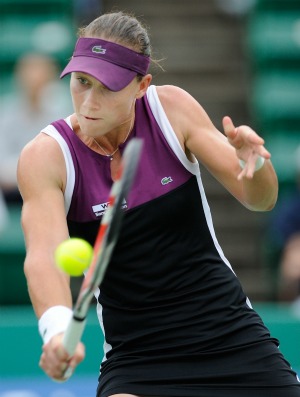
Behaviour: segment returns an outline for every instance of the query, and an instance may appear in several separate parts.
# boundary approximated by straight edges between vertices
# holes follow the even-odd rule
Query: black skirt
[[[275,338],[264,341],[221,351],[213,351],[189,355],[185,357],[181,354],[172,353],[172,361],[161,355],[140,357],[130,356],[120,359],[119,366],[114,364],[114,368],[106,368],[99,378],[99,384],[96,397],[107,397],[119,393],[126,393],[140,396],[175,397],[300,397],[300,384],[296,374],[280,352]]]

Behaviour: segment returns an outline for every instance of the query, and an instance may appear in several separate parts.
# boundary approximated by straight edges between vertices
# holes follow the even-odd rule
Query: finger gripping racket
[[[113,184],[110,193],[108,201],[108,207],[103,216],[97,235],[94,246],[94,252],[92,261],[81,286],[74,308],[72,317],[63,337],[63,346],[71,357],[74,353],[77,345],[81,339],[82,334],[84,330],[87,315],[90,304],[96,290],[102,282],[113,251],[117,241],[124,212],[123,208],[124,200],[128,193],[132,184],[136,171],[140,157],[142,146],[142,140],[135,138],[128,143],[123,154],[120,167],[117,178]],[[68,367],[64,374],[64,379],[68,379],[72,374],[72,368]]]

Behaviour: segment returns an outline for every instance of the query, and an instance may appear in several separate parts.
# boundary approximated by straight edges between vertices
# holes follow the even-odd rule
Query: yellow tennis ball
[[[70,238],[70,239],[63,241],[57,248],[55,252],[55,259],[57,267],[59,268],[71,276],[81,276],[85,270],[89,267],[93,256],[93,249],[91,245],[86,241],[82,239],[78,238]]]

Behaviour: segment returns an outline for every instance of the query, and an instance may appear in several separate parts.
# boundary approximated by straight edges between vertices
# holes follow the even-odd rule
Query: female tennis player
[[[71,75],[70,85],[75,114],[47,126],[23,151],[19,160],[18,179],[24,202],[22,217],[27,249],[25,268],[31,298],[44,342],[40,365],[52,379],[62,380],[67,366],[75,367],[84,357],[84,345],[79,343],[73,356],[69,357],[62,344],[62,338],[70,317],[72,301],[68,279],[54,266],[54,251],[58,244],[70,236],[82,237],[93,243],[102,217],[111,185],[116,176],[124,148],[134,136],[143,139],[141,162],[134,185],[124,205],[125,216],[119,239],[107,272],[96,296],[98,317],[105,339],[103,360],[101,364],[97,397],[140,397],[144,396],[167,397],[300,397],[300,386],[296,374],[280,352],[277,340],[271,336],[263,321],[253,309],[228,261],[218,243],[201,179],[200,169],[204,167],[243,205],[254,211],[269,211],[275,206],[278,187],[277,178],[262,138],[248,126],[236,127],[228,115],[223,120],[224,133],[218,131],[200,104],[184,90],[174,86],[153,86],[149,72],[150,46],[147,32],[134,17],[119,12],[102,15],[81,30],[73,55],[61,76]],[[95,339],[95,355],[100,350]]]

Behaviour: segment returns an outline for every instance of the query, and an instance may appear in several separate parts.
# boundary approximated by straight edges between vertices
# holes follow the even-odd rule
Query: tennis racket
[[[96,290],[102,282],[113,251],[117,241],[124,212],[122,208],[123,202],[129,191],[133,181],[138,165],[142,147],[142,140],[135,138],[129,142],[123,154],[121,163],[118,175],[111,189],[108,201],[108,207],[103,216],[94,245],[94,252],[92,261],[81,286],[74,308],[72,317],[63,338],[63,346],[71,357],[74,353],[77,345],[81,338],[85,326],[88,310],[92,299]],[[72,374],[72,368],[68,367],[63,375],[66,381]]]

